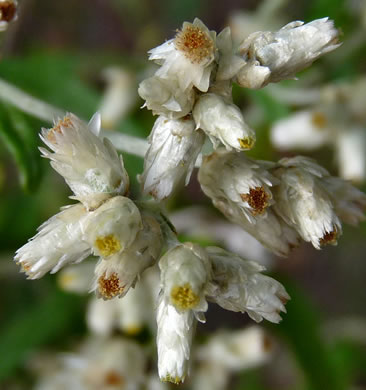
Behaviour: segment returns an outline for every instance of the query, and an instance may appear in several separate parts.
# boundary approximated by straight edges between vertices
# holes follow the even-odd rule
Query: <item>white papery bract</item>
[[[298,148],[304,150],[311,150],[324,145],[330,140],[331,132],[327,125],[327,120],[324,114],[318,111],[311,111],[307,110],[298,112],[288,117],[281,119],[275,123],[271,130],[271,140],[274,146],[281,150],[289,150],[293,148]]]
[[[106,259],[112,256],[120,253],[131,245],[139,231],[142,229],[142,222],[140,212],[134,202],[128,198],[121,196],[115,196],[106,201],[94,211],[90,212],[83,226],[83,238],[93,249],[94,255],[99,256]]]
[[[139,86],[138,93],[145,101],[144,105],[156,115],[162,115],[168,118],[175,119],[183,117],[190,113],[194,103],[195,95],[195,91],[192,89],[186,91],[182,91],[179,87],[178,81],[174,79],[164,79],[154,76],[142,81]]]
[[[159,377],[164,381],[172,382],[176,384],[183,382],[188,372],[192,340],[195,329],[196,321],[192,310],[182,311],[178,311],[169,301],[166,297],[161,295],[157,310],[157,320],[158,330],[157,335],[158,365]]]
[[[140,230],[132,244],[125,250],[118,254],[113,255],[107,260],[101,259],[96,267],[95,272],[96,277],[92,288],[97,292],[97,296],[101,297],[106,300],[116,297],[122,297],[128,292],[129,288],[134,286],[137,280],[145,269],[153,265],[159,256],[163,245],[161,232],[159,223],[151,216],[142,214],[143,229]]]
[[[198,313],[207,311],[208,306],[205,297],[205,289],[207,284],[211,277],[211,265],[205,251],[199,245],[190,243],[184,243],[171,249],[160,259],[159,264],[161,271],[161,282],[163,293],[169,303],[175,307],[180,312],[182,311],[193,310]]]
[[[342,233],[341,223],[337,215],[330,195],[323,186],[322,182],[329,174],[326,170],[318,165],[310,159],[303,157],[281,159],[279,163],[283,166],[274,172],[281,181],[279,186],[276,189],[276,203],[274,206],[278,214],[299,233],[304,240],[312,243],[315,248],[320,249],[321,245],[330,244],[336,244],[338,236]]]
[[[282,319],[279,314],[281,311],[286,312],[284,305],[290,298],[285,289],[282,285],[274,279],[261,274],[264,269],[264,267],[254,262],[247,261],[234,254],[217,247],[207,247],[206,249],[212,264],[213,276],[209,286],[209,290],[207,298],[228,310],[246,312],[254,321],[259,322],[264,318],[272,322],[277,323]]]
[[[195,123],[190,117],[178,119],[169,119],[161,115],[155,123],[149,138],[150,146],[146,154],[144,162],[144,171],[139,179],[142,184],[144,193],[149,193],[159,200],[163,200],[173,193],[184,180],[187,185],[198,155],[203,145],[205,138],[203,132],[199,130],[195,130]]]
[[[292,78],[300,71],[311,65],[314,61],[322,55],[339,47],[338,40],[338,32],[334,27],[333,21],[324,18],[318,19],[306,24],[301,21],[292,22],[283,27],[278,32],[256,32],[250,35],[241,45],[239,50],[248,64],[240,70],[237,76],[237,80],[242,87],[256,88],[260,88],[266,85],[270,82],[277,82],[286,79]]]
[[[23,271],[27,274],[30,279],[36,279],[41,277],[46,273],[50,271],[54,273],[58,271],[64,265],[81,261],[91,254],[90,246],[86,243],[82,241],[82,223],[85,219],[87,215],[87,211],[82,204],[78,204],[64,208],[60,213],[52,217],[38,228],[38,233],[26,244],[16,251],[15,261],[21,265]]]
[[[267,210],[273,203],[271,187],[279,182],[268,170],[276,164],[268,162],[252,160],[241,153],[229,152],[221,148],[205,158],[199,170],[198,179],[205,194],[212,199],[226,203],[228,212],[232,214],[241,215],[246,218],[252,223],[256,223],[257,220],[266,215]]]
[[[244,59],[240,56],[236,54],[234,50],[230,27],[227,27],[217,35],[217,45],[219,52],[219,57],[218,68],[216,76],[216,80],[229,80],[233,78],[238,72],[246,63]]]
[[[149,51],[149,59],[154,61],[162,66],[156,71],[156,76],[166,79],[174,79],[178,81],[181,90],[185,91],[189,88],[195,87],[202,92],[206,92],[209,87],[210,77],[214,64],[216,52],[216,33],[209,30],[200,20],[196,18],[193,23],[184,22],[182,30],[177,33],[176,37]]]
[[[327,176],[322,179],[322,184],[326,189],[333,202],[335,211],[341,220],[346,223],[355,226],[360,222],[365,220],[366,199],[366,195],[347,181],[337,177]]]
[[[53,152],[40,148],[43,156],[49,158],[52,166],[65,180],[79,201],[83,202],[88,209],[96,208],[106,197],[118,194],[125,195],[129,187],[129,177],[123,165],[123,160],[118,155],[114,147],[108,139],[102,139],[98,137],[100,130],[100,114],[95,114],[88,125],[72,114],[68,114],[65,118],[56,123],[52,129],[42,129],[41,139]]]
[[[17,14],[18,2],[15,0],[0,0],[0,32],[1,32],[5,31],[8,27],[9,24],[17,19]]]
[[[215,147],[219,146],[219,140],[225,145],[228,150],[234,149],[238,151],[251,149],[254,145],[255,141],[255,133],[245,122],[242,114],[239,108],[233,104],[231,100],[213,93],[208,93],[200,96],[193,109],[193,115],[197,128],[201,128],[210,138]]]

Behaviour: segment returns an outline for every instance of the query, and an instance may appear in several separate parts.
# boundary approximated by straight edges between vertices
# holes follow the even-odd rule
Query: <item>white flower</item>
[[[246,157],[243,153],[229,152],[221,148],[205,158],[199,170],[198,179],[205,194],[214,200],[221,200],[227,203],[227,206],[231,208],[232,212],[243,216],[253,223],[258,219],[266,216],[267,209],[273,204],[271,187],[279,182],[269,171],[275,164],[261,161],[256,161]]]
[[[15,261],[21,265],[23,271],[27,274],[30,279],[36,279],[41,277],[46,273],[50,271],[53,273],[57,272],[64,265],[81,261],[91,254],[90,246],[86,243],[82,241],[82,229],[81,225],[87,214],[85,207],[81,204],[77,204],[65,208],[59,213],[52,217],[38,228],[38,233],[26,244],[16,251]]]
[[[299,149],[306,150],[312,150],[328,143],[331,137],[331,132],[328,120],[326,116],[323,112],[313,110],[299,111],[288,117],[281,119],[275,123],[271,130],[271,140],[274,146],[281,150]]]
[[[188,373],[191,345],[196,323],[194,315],[192,310],[179,311],[172,305],[168,301],[164,296],[161,296],[157,310],[157,320],[158,330],[157,335],[158,365],[159,377],[164,381],[172,382],[176,384],[182,383]]]
[[[228,80],[233,78],[238,72],[246,63],[245,60],[234,52],[233,43],[231,35],[231,31],[230,27],[226,27],[217,37],[217,46],[219,50],[219,57],[218,70],[216,76],[216,80]]]
[[[337,214],[342,221],[351,225],[356,225],[365,219],[366,201],[366,195],[347,181],[343,180],[343,179],[331,176],[327,176],[322,179],[322,183],[327,190],[333,202],[334,207]]]
[[[337,134],[335,138],[335,144],[337,159],[339,163],[339,174],[342,178],[356,182],[361,182],[365,180],[366,176],[366,132],[365,128],[359,127],[355,127],[342,131]]]
[[[207,343],[201,346],[197,352],[198,359],[203,362],[214,363],[218,366],[222,366],[231,371],[239,371],[257,366],[267,361],[270,356],[271,350],[271,341],[269,337],[261,327],[257,326],[251,326],[251,327],[234,331],[220,331],[211,336]]]
[[[217,247],[207,247],[206,250],[212,263],[213,277],[210,284],[207,298],[228,310],[246,312],[255,322],[260,322],[264,318],[272,322],[277,323],[281,320],[280,311],[286,312],[284,305],[290,298],[283,286],[273,278],[260,274],[265,268],[254,262],[247,261],[234,254]]]
[[[185,180],[185,184],[188,184],[192,172],[198,155],[204,143],[204,134],[199,130],[195,130],[195,123],[190,117],[178,119],[169,119],[161,115],[155,123],[149,138],[150,146],[145,157],[144,164],[144,171],[140,178],[143,188],[144,193],[149,193],[157,199],[162,200],[170,196],[177,187]]]
[[[258,80],[262,78],[262,83],[257,82],[254,88],[260,88],[271,82],[276,82],[294,77],[296,73],[311,65],[314,61],[322,55],[339,47],[338,40],[338,32],[334,27],[333,21],[324,18],[318,19],[306,24],[301,21],[292,22],[283,27],[278,32],[257,32],[250,35],[240,46],[239,51],[248,63],[248,65],[240,70],[237,78],[240,85],[244,87],[254,87],[245,82],[250,78],[244,73],[249,72],[253,78],[258,72]],[[265,78],[261,76],[265,74]]]
[[[142,222],[140,212],[134,202],[128,198],[121,196],[115,196],[106,201],[95,210],[89,213],[88,217],[83,225],[83,238],[93,249],[94,255],[99,256],[106,259],[119,254],[131,245],[139,231],[142,229]]]
[[[174,79],[164,79],[154,76],[142,81],[139,86],[138,93],[145,101],[144,107],[145,106],[152,111],[154,115],[162,115],[168,118],[175,119],[183,117],[190,113],[192,109],[195,97],[195,93],[193,89],[186,91],[182,91],[179,87],[178,81]]]
[[[17,18],[17,14],[18,2],[15,0],[0,0],[0,32],[1,32],[5,31],[8,27],[8,23],[15,21]]]
[[[210,138],[216,148],[221,140],[228,150],[234,149],[239,151],[251,149],[254,145],[255,141],[255,133],[245,122],[242,114],[238,107],[228,99],[213,93],[208,93],[200,96],[193,109],[193,116],[198,128],[201,128]]]
[[[212,31],[210,32],[204,24],[200,20],[196,18],[193,23],[184,22],[182,30],[177,33],[176,37],[149,51],[149,59],[152,60],[163,66],[156,71],[156,76],[167,79],[173,79],[178,80],[180,89],[184,91],[193,86],[205,93],[209,88],[210,76],[213,69],[216,52],[216,33]]]
[[[120,120],[125,117],[137,101],[136,86],[135,76],[127,70],[119,67],[110,67],[103,70],[103,77],[107,83],[106,88],[100,106],[99,110],[101,117],[103,128],[113,128],[118,122]]]
[[[51,165],[65,180],[74,193],[76,198],[82,202],[89,208],[96,208],[108,196],[119,194],[123,195],[127,193],[129,186],[129,179],[123,165],[123,160],[118,155],[114,147],[108,139],[101,140],[98,136],[100,129],[100,114],[94,115],[88,126],[73,114],[69,114],[51,129],[43,129],[41,139],[53,152],[40,148],[43,155],[51,160]]]
[[[161,283],[164,295],[169,303],[175,307],[179,312],[183,311],[192,310],[196,312],[205,312],[208,307],[205,297],[205,288],[211,276],[211,267],[206,253],[199,245],[190,243],[184,243],[171,249],[160,259],[159,264],[161,271]]]
[[[326,170],[319,166],[313,161],[304,157],[296,157],[283,159],[279,162],[283,167],[274,172],[281,181],[280,185],[276,188],[276,202],[274,206],[277,213],[289,224],[296,230],[305,241],[312,243],[315,248],[320,249],[320,245],[331,244],[336,245],[338,236],[342,233],[341,223],[337,215],[330,195],[322,185],[322,182],[329,174]]]
[[[143,229],[140,230],[132,244],[125,250],[112,256],[106,260],[101,259],[96,267],[95,272],[96,276],[94,281],[93,288],[99,296],[106,300],[116,297],[123,297],[128,291],[130,287],[134,287],[137,280],[145,269],[153,265],[159,256],[162,248],[162,235],[159,224],[152,216],[142,214]]]

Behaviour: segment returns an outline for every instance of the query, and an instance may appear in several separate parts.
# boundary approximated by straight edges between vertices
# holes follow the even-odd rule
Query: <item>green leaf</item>
[[[27,357],[28,353],[46,343],[59,339],[70,331],[75,320],[80,321],[81,305],[82,299],[74,295],[68,294],[55,290],[49,294],[45,300],[38,303],[25,312],[12,320],[7,326],[0,330],[0,356],[2,356],[0,367],[0,381],[11,375],[14,370],[22,365]]]
[[[39,187],[41,173],[40,164],[40,158],[35,143],[34,131],[27,123],[23,114],[18,111],[7,106],[0,106],[0,136],[4,143],[16,162],[20,175],[20,182],[26,192],[33,192]]]
[[[280,336],[287,341],[304,373],[306,384],[308,390],[322,390],[326,389],[339,390],[346,390],[345,384],[341,374],[336,370],[336,366],[330,351],[321,334],[321,325],[319,317],[315,309],[301,290],[290,280],[286,280],[284,284],[291,297],[291,299],[286,306],[287,312],[283,317],[282,322],[278,325],[270,325],[273,331],[279,333]]]

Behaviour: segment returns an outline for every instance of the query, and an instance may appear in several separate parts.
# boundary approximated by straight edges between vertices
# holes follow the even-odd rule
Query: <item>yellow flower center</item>
[[[191,24],[186,24],[181,31],[178,32],[175,38],[174,42],[176,49],[182,52],[187,59],[192,63],[201,63],[202,61],[211,57],[213,53],[214,47],[211,37],[199,28]]]
[[[121,249],[121,244],[117,237],[113,234],[109,234],[111,235],[97,237],[95,241],[95,246],[98,250],[102,257],[108,257],[114,254],[119,252]]]
[[[172,289],[171,294],[171,299],[174,305],[178,308],[184,310],[191,309],[195,307],[199,302],[199,297],[193,292],[191,287],[190,284],[186,283],[185,285],[181,286],[176,286]]]
[[[311,118],[311,121],[313,125],[319,129],[323,129],[327,126],[327,122],[328,122],[326,117],[323,113],[319,112],[314,112]]]
[[[181,377],[177,376],[174,377],[169,374],[166,377],[162,378],[162,381],[165,382],[170,382],[174,384],[178,384],[177,385],[182,383],[183,381],[183,379]]]
[[[248,137],[244,138],[238,139],[239,144],[242,149],[248,150],[253,148],[255,141],[254,139],[250,137]]]

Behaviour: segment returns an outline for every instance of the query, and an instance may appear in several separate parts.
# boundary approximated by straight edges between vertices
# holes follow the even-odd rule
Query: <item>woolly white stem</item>
[[[65,116],[66,111],[58,108],[40,100],[30,95],[0,78],[0,100],[13,105],[22,111],[40,119],[52,123],[54,119]],[[120,151],[129,153],[143,158],[148,148],[148,144],[147,140],[113,131],[102,131],[102,136],[109,138],[115,147]]]

